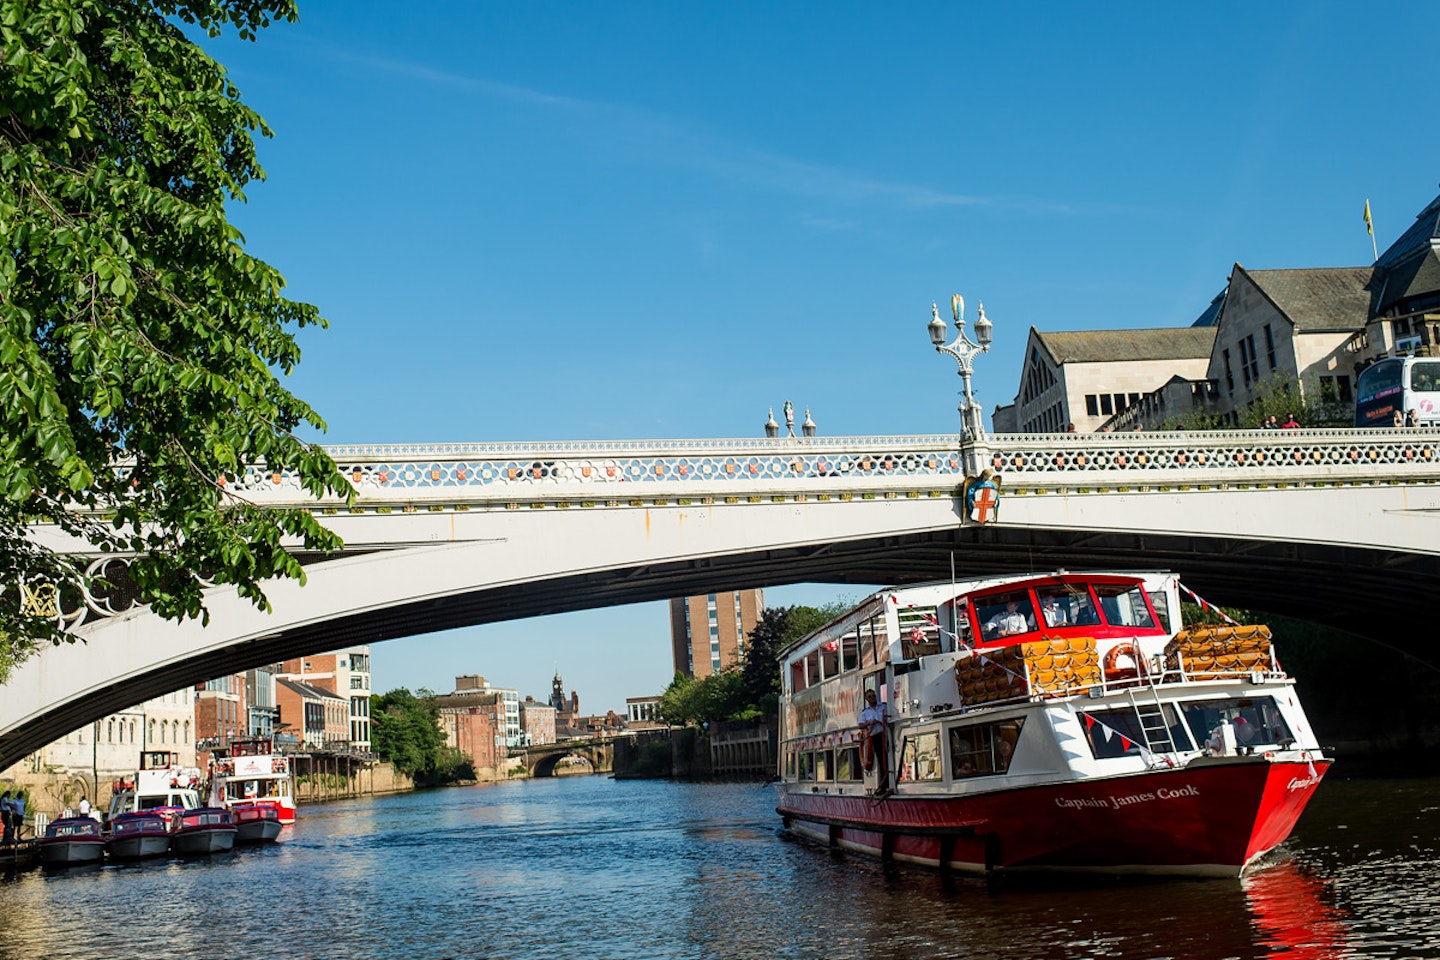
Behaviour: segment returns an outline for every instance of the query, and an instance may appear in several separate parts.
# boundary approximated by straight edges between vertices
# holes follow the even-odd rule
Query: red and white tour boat
[[[225,756],[216,759],[212,773],[213,802],[233,808],[242,804],[269,803],[275,805],[281,824],[294,824],[296,817],[292,765],[289,757],[274,752],[271,739],[262,737],[232,739]]]
[[[1329,765],[1263,627],[1225,624],[1181,628],[1179,579],[1170,573],[1059,573],[1049,575],[978,578],[884,590],[783,652],[779,812],[790,831],[836,846],[909,862],[973,872],[1037,870],[1237,876],[1287,837]],[[886,706],[885,734],[870,742],[858,720],[869,690]]]

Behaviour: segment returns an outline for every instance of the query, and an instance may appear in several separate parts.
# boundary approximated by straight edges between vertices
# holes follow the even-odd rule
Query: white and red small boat
[[[235,845],[237,832],[235,821],[229,809],[221,807],[201,807],[181,811],[177,814],[171,833],[171,851],[182,856],[210,854],[231,851]]]
[[[237,803],[229,806],[237,829],[236,844],[256,844],[276,841],[283,828],[278,805],[271,801],[262,801],[253,803]]]
[[[54,866],[97,862],[104,859],[106,844],[99,821],[86,817],[61,817],[47,824],[44,835],[36,841],[41,863]]]
[[[176,812],[163,809],[153,809],[144,811],[118,814],[111,822],[107,849],[111,858],[117,860],[135,860],[166,855],[170,851],[171,828],[172,819]]]
[[[1168,573],[1060,573],[1045,576],[980,578],[884,590],[783,652],[779,812],[790,831],[835,846],[942,868],[977,872],[1044,870],[1236,877],[1286,838],[1331,762],[1324,757],[1289,679],[1274,656],[1267,627],[1226,624],[1180,628],[1179,578]],[[886,705],[885,733],[871,741],[858,718],[870,690]]]
[[[232,807],[238,804],[268,802],[274,804],[282,824],[294,824],[296,817],[292,766],[290,757],[273,752],[272,740],[263,736],[232,739],[223,756],[217,757],[212,774],[212,790],[214,802]]]

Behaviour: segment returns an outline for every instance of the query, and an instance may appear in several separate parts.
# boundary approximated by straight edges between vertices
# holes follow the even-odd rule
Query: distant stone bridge
[[[557,768],[567,757],[580,757],[590,764],[594,773],[612,773],[614,769],[615,741],[628,738],[623,735],[616,737],[604,737],[555,743],[525,746],[521,751],[527,776],[534,778],[555,777]]]

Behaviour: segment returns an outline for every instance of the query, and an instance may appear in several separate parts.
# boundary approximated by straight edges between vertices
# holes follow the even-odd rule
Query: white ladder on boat
[[[1139,722],[1140,730],[1147,750],[1153,754],[1173,754],[1177,752],[1169,726],[1165,718],[1163,706],[1153,686],[1149,690],[1154,698],[1154,703],[1137,700],[1133,688],[1127,691],[1133,709]]]

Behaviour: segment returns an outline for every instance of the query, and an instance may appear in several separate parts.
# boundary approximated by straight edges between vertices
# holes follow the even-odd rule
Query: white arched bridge
[[[1207,599],[1344,627],[1435,662],[1422,627],[1440,583],[1440,432],[1414,429],[996,436],[983,447],[958,450],[954,436],[923,436],[348,447],[330,448],[358,493],[352,504],[310,501],[289,476],[253,470],[235,484],[238,494],[262,503],[311,506],[346,541],[338,555],[304,557],[309,583],[276,582],[267,589],[274,611],[265,614],[224,588],[209,592],[210,624],[166,622],[118,597],[89,598],[54,613],[84,642],[45,650],[17,669],[0,696],[0,768],[100,716],[186,685],[294,656],[462,626],[737,588],[804,582],[891,584],[984,572],[1090,568],[1170,568]],[[991,467],[1002,481],[998,519],[982,525],[969,519],[960,498],[969,465]],[[46,529],[56,548],[85,552]]]

